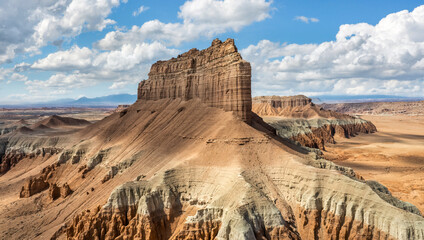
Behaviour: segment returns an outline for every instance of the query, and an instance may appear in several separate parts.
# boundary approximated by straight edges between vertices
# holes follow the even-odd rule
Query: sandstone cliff
[[[216,39],[209,48],[201,51],[196,49],[192,49],[188,52],[167,61],[159,61],[152,65],[149,75],[149,79],[141,82],[138,88],[138,99],[145,100],[155,100],[167,98],[172,99],[180,98],[184,100],[199,98],[208,106],[221,108],[226,111],[232,111],[244,121],[249,122],[251,117],[251,70],[250,63],[244,61],[238,52],[233,39],[227,39],[224,43]]]
[[[274,127],[280,136],[291,139],[298,142],[303,146],[325,150],[325,143],[335,143],[335,137],[342,137],[347,138],[352,137],[360,133],[372,133],[377,131],[376,127],[370,122],[359,118],[336,112],[324,109],[312,103],[311,99],[299,94],[298,96],[278,97],[280,96],[265,96],[253,98],[253,102],[252,111],[261,116],[269,124]]]

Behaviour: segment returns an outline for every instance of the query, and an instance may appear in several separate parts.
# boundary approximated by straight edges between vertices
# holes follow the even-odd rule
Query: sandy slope
[[[67,151],[86,150],[83,158],[74,165],[70,159],[64,162],[57,168],[53,180],[60,185],[66,182],[74,192],[70,196],[53,201],[48,198],[48,190],[27,198],[18,198],[20,188],[28,177],[38,174],[42,168],[57,162],[61,158],[57,155],[22,160],[8,172],[0,177],[0,239],[48,239],[66,223],[70,224],[76,215],[101,205],[106,212],[110,207],[135,206],[152,196],[160,203],[168,203],[169,198],[163,198],[161,189],[172,189],[182,206],[182,211],[177,211],[176,219],[182,224],[172,222],[165,230],[177,234],[181,228],[185,231],[186,223],[194,223],[188,231],[196,231],[198,224],[203,221],[202,214],[215,210],[223,213],[212,218],[221,228],[218,234],[223,239],[252,239],[253,232],[277,239],[285,239],[283,233],[308,239],[314,238],[328,239],[332,236],[355,238],[390,236],[401,239],[424,236],[424,221],[422,217],[405,211],[386,202],[366,183],[348,176],[348,170],[333,166],[331,162],[313,158],[299,148],[268,132],[257,118],[251,126],[237,119],[232,113],[206,106],[196,99],[188,101],[162,99],[149,102],[137,102],[124,113],[116,113],[74,134],[55,137],[22,137],[18,135],[9,139],[20,146],[37,147],[42,138],[55,140],[42,142]],[[77,170],[84,165],[89,165],[92,159],[101,152],[105,152],[104,159],[85,174]],[[121,172],[107,182],[102,183],[103,178],[113,166],[121,166]],[[88,233],[92,222],[88,218],[84,223],[87,227],[73,232],[80,237]],[[106,225],[113,223],[103,215],[91,218]],[[145,217],[154,219],[155,215],[146,215],[144,205],[139,208],[139,219]],[[130,194],[147,189],[154,195],[145,194],[135,198]],[[175,210],[167,204],[158,204],[168,211]],[[144,176],[142,181],[133,181],[139,176]],[[122,236],[132,236],[119,231]],[[126,167],[120,163],[128,163]]]
[[[417,206],[423,214],[424,210],[424,116],[375,116],[365,115],[361,117],[371,121],[375,124],[379,131],[371,135],[365,134],[349,139],[338,139],[337,144],[333,145],[328,145],[326,156],[331,159],[336,163],[340,165],[351,167],[366,179],[371,179],[376,180],[388,187],[392,194],[402,200],[410,202]]]
[[[76,148],[80,149],[87,148],[87,160],[101,149],[110,149],[108,156],[101,164],[91,171],[83,178],[78,168],[87,162],[82,162],[75,165],[68,163],[61,166],[58,175],[57,182],[61,184],[67,182],[74,191],[68,198],[52,201],[47,198],[48,191],[44,191],[29,198],[19,199],[19,193],[20,189],[26,179],[37,174],[45,167],[58,161],[57,155],[22,160],[17,165],[4,175],[0,176],[0,239],[49,239],[64,223],[69,221],[76,214],[106,203],[107,199],[114,188],[121,184],[132,180],[141,175],[148,179],[154,176],[163,169],[169,169],[179,164],[188,165],[190,161],[202,165],[218,167],[224,165],[231,165],[231,168],[239,169],[242,157],[225,153],[232,152],[240,152],[246,155],[239,147],[239,142],[231,143],[232,139],[256,138],[260,140],[265,138],[264,134],[251,128],[244,123],[235,119],[231,112],[225,112],[216,108],[209,108],[194,100],[187,102],[163,100],[148,104],[136,104],[131,108],[129,113],[121,117],[118,112],[89,127],[77,134],[53,137],[55,140],[54,147],[67,149]],[[100,183],[111,167],[125,160],[138,155],[137,161],[122,174],[119,174],[104,184]],[[281,144],[281,158],[292,158],[300,154]],[[22,137],[18,135],[13,138],[20,145],[32,145],[37,137]],[[206,144],[207,140],[216,141],[218,144]],[[210,153],[204,157],[204,152]]]

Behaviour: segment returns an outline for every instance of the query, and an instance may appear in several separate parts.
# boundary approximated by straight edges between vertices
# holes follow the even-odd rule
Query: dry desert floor
[[[362,118],[372,121],[377,126],[378,132],[371,134],[361,134],[356,137],[348,139],[337,139],[337,144],[333,144],[327,145],[327,152],[324,153],[327,159],[333,160],[337,164],[350,167],[367,180],[376,180],[384,185],[398,198],[416,205],[423,214],[424,212],[424,116],[379,116],[363,115]]]

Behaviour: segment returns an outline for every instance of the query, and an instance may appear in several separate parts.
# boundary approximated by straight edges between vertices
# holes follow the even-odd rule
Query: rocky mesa
[[[149,75],[149,79],[144,81],[140,82],[138,89],[138,100],[145,100],[174,99],[179,98],[185,100],[197,98],[208,106],[220,108],[226,111],[232,111],[244,121],[250,122],[251,118],[251,85],[250,81],[251,71],[250,63],[244,61],[238,52],[233,39],[227,39],[224,43],[216,38],[212,43],[211,47],[201,51],[193,49],[174,58],[168,61],[159,61],[152,65]]]
[[[301,95],[295,96],[263,96],[253,98],[253,105],[252,110],[264,119],[269,124],[275,128],[280,136],[291,139],[307,147],[325,150],[325,143],[335,143],[337,137],[347,138],[352,137],[360,133],[372,133],[377,131],[375,125],[368,121],[362,119],[358,117],[323,109],[323,108],[314,104],[310,98]]]

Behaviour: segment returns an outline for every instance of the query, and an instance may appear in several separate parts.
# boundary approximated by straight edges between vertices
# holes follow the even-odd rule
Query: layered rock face
[[[224,43],[217,39],[212,42],[212,46],[204,50],[200,51],[196,49],[192,49],[188,52],[167,61],[159,61],[152,65],[149,75],[149,79],[140,82],[138,89],[138,99],[143,100],[155,100],[167,98],[173,99],[178,98],[185,100],[198,98],[208,106],[220,108],[226,111],[232,111],[244,121],[250,122],[251,118],[251,70],[250,63],[244,61],[238,52],[233,39],[227,39]]]
[[[52,147],[44,147],[33,149],[7,148],[7,141],[4,146],[3,153],[2,151],[2,147],[0,142],[0,175],[4,174],[17,164],[20,161],[24,159],[34,159],[38,157],[47,158],[60,152],[62,150]]]
[[[281,97],[277,96],[265,96],[253,98],[253,106],[252,111],[263,117],[264,121],[274,127],[280,136],[291,139],[298,142],[303,146],[325,150],[325,143],[335,143],[335,137],[342,137],[347,138],[352,137],[360,133],[372,133],[378,130],[371,122],[344,114],[324,109],[312,103],[311,99],[302,95],[296,96]]]
[[[359,118],[345,119],[283,119],[268,117],[264,117],[265,121],[276,129],[278,135],[298,142],[303,146],[325,150],[325,143],[336,143],[336,137],[347,138],[353,137],[360,133],[375,133],[377,130],[374,124],[368,121]]]
[[[264,103],[269,104],[271,107],[276,108],[296,107],[301,106],[305,106],[311,103],[312,101],[311,99],[303,95],[298,95],[294,96],[264,96],[254,97],[252,102],[253,104]]]
[[[172,169],[148,181],[134,181],[123,184],[113,191],[106,205],[80,214],[75,217],[67,230],[67,239],[244,239],[389,239],[420,239],[423,235],[421,217],[395,208],[387,202],[382,201],[375,192],[365,184],[337,174],[328,174],[323,171],[318,171],[311,175],[307,168],[302,169],[301,165],[288,162],[286,167],[269,166],[260,170],[268,177],[262,178],[253,170],[238,171],[230,168],[213,168],[191,167]],[[344,188],[333,192],[339,186]],[[322,184],[329,188],[318,187]],[[406,230],[405,225],[412,228]]]

